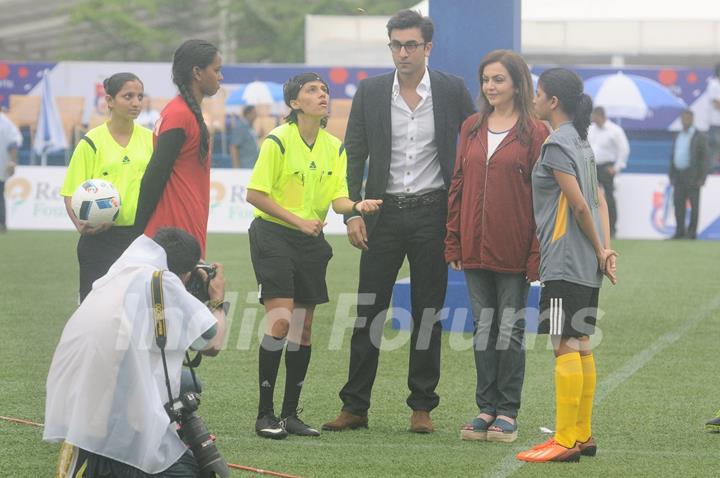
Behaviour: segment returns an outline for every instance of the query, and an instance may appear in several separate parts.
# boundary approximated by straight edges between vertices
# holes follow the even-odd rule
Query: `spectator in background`
[[[693,126],[694,113],[688,109],[683,112],[681,116],[682,131],[678,133],[673,145],[669,176],[674,189],[673,195],[676,223],[676,232],[672,239],[696,239],[699,211],[700,189],[704,184],[711,167],[711,163],[708,152],[708,142],[706,136]],[[686,204],[689,199],[691,207],[691,218],[686,232],[685,224],[686,212]]]
[[[588,133],[588,140],[595,156],[597,168],[597,178],[604,190],[608,206],[611,238],[616,234],[617,209],[614,194],[614,178],[626,165],[630,150],[627,138],[622,128],[607,118],[603,107],[599,106],[593,109],[591,117],[592,121]]]
[[[19,130],[15,125],[4,113],[0,112],[0,233],[5,233],[7,229],[6,224],[6,215],[4,190],[7,179],[13,175],[17,164],[17,151],[22,142],[22,137]]]
[[[160,113],[155,109],[152,108],[151,103],[150,96],[145,95],[143,99],[142,106],[142,110],[138,116],[135,121],[139,124],[153,131],[155,125],[157,121],[160,117]]]
[[[715,76],[708,81],[707,93],[710,105],[708,140],[709,146],[709,159],[711,168],[718,165],[718,161],[720,153],[720,63],[715,65],[714,70]]]
[[[234,123],[230,131],[230,154],[233,168],[253,168],[258,156],[257,134],[253,128],[253,125],[257,117],[257,111],[254,105],[248,105],[243,109],[242,116],[234,116]]]

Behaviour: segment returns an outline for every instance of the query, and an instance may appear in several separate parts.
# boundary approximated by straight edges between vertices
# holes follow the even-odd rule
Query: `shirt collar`
[[[696,127],[692,126],[686,131],[684,130],[680,130],[680,134],[687,136],[692,136],[695,132],[695,128]]]
[[[429,75],[429,71],[426,67],[424,74],[421,80],[416,89],[416,91],[424,100],[431,92],[431,84]],[[393,83],[392,90],[392,100],[394,101],[400,93],[400,89],[397,70],[395,70]]]

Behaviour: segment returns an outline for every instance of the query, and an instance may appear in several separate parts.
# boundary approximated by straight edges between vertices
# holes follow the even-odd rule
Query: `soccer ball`
[[[121,202],[120,196],[117,190],[110,182],[100,179],[91,179],[82,183],[75,191],[72,196],[71,203],[72,208],[75,214],[80,220],[87,221],[90,225],[95,226],[109,222],[114,222],[119,213]]]

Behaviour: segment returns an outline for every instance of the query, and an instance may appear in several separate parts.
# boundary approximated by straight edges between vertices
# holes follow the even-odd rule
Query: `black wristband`
[[[361,202],[362,201],[354,201],[352,207],[352,212],[359,215],[363,215],[362,214],[357,208],[357,204]]]

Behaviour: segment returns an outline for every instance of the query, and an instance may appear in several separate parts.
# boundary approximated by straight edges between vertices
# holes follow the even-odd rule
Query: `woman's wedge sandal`
[[[476,417],[469,423],[463,426],[460,432],[460,437],[462,440],[473,441],[483,441],[487,440],[488,428],[492,423],[493,419],[487,421],[481,418]]]
[[[513,423],[501,418],[496,418],[492,425],[488,428],[487,435],[487,441],[500,442],[514,442],[517,438],[518,431],[517,420],[516,418]]]

